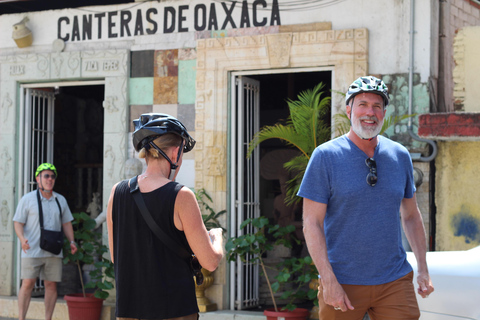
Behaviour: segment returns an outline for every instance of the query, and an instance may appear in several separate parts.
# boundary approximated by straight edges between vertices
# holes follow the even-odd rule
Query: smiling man
[[[70,249],[73,255],[77,250],[72,224],[73,217],[66,200],[63,196],[53,191],[57,175],[57,171],[54,165],[49,163],[43,163],[36,170],[37,189],[26,194],[22,197],[18,205],[13,219],[15,231],[20,242],[22,250],[21,255],[21,274],[22,284],[18,294],[19,320],[24,320],[30,303],[32,293],[37,277],[44,280],[45,290],[45,320],[51,320],[57,297],[57,282],[61,282],[62,274],[62,251],[57,254],[44,250],[40,246],[41,235],[39,213],[43,213],[43,225],[45,230],[62,231],[70,242]]]
[[[425,298],[434,290],[430,278],[426,262],[426,241],[423,223],[416,201],[412,161],[408,152],[403,146],[382,136],[378,136],[381,130],[389,100],[388,89],[382,80],[370,76],[359,78],[351,84],[346,95],[346,110],[351,123],[351,129],[347,134],[318,146],[313,153],[306,170],[298,195],[304,198],[304,233],[309,252],[317,268],[320,277],[318,294],[320,319],[338,319],[361,320],[367,311],[372,320],[387,319],[418,319],[420,315],[412,282],[413,270],[407,261],[401,238],[401,222],[418,263],[418,293]]]

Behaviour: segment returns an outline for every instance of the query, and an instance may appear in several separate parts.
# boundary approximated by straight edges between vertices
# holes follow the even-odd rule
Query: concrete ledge
[[[266,316],[262,312],[250,311],[239,311],[224,310],[220,311],[216,311],[212,312],[200,313],[199,320],[265,320]]]
[[[480,113],[452,112],[454,113],[439,113],[423,114],[419,116],[419,121],[418,136],[434,140],[459,141],[476,141],[480,140]]]
[[[18,319],[18,304],[16,296],[0,296],[0,319]],[[32,298],[30,304],[27,314],[27,320],[41,320],[45,319],[45,310],[43,298]],[[56,304],[52,320],[64,320],[69,319],[66,301],[59,297]],[[104,302],[101,316],[101,320],[115,320],[115,306],[111,304]]]

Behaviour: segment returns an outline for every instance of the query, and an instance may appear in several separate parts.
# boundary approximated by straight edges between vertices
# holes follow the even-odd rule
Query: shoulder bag
[[[56,231],[48,230],[44,229],[43,220],[43,211],[40,197],[40,193],[37,188],[37,199],[39,210],[39,217],[41,234],[40,239],[40,248],[56,255],[60,253],[63,247],[63,227],[60,231]],[[58,206],[60,214],[60,223],[62,226],[62,211],[61,207],[57,198],[55,197],[56,202]]]

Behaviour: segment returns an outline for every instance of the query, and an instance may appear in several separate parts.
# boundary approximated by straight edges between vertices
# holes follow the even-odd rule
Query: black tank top
[[[115,191],[112,208],[114,251],[114,261],[116,285],[116,317],[147,319],[165,319],[184,316],[198,312],[194,280],[188,262],[182,259],[153,234],[140,213],[130,192],[127,179],[118,184]],[[176,197],[182,186],[175,182],[171,182],[153,191],[142,194],[147,207],[156,222],[168,236],[191,251],[184,233],[176,228],[174,224],[174,206]]]

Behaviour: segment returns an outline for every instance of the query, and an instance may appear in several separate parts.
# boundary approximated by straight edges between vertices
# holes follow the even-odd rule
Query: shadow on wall
[[[479,245],[480,243],[480,218],[475,216],[464,206],[462,206],[461,211],[452,216],[451,222],[451,226],[454,231],[454,235],[457,237],[465,237],[465,243],[469,244],[473,243]]]

